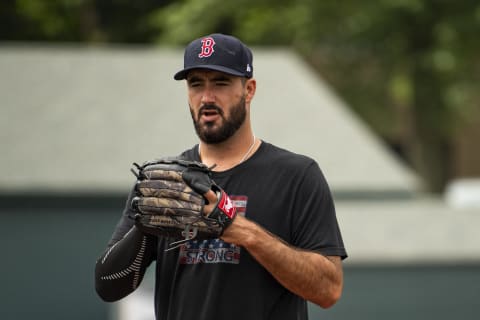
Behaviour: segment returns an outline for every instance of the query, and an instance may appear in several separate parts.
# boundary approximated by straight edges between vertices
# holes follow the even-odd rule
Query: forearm
[[[147,267],[151,262],[151,256],[153,248],[152,239],[142,233],[133,227],[122,239],[106,250],[106,252],[97,260],[95,270],[95,277],[96,291],[101,298],[106,301],[115,301],[121,299],[135,290],[142,280]]]
[[[340,257],[326,257],[314,252],[306,251],[294,248],[256,224],[242,217],[239,218],[232,227],[232,231],[227,229],[224,240],[242,246],[263,266],[271,273],[273,277],[286,288],[298,295],[325,308],[332,306],[340,297],[342,289],[343,279],[341,261]]]

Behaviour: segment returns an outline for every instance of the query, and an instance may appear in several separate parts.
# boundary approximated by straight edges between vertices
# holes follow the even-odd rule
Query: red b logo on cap
[[[215,42],[213,38],[211,37],[206,37],[201,40],[202,44],[201,51],[198,56],[200,58],[204,58],[209,57],[213,54],[214,50],[213,46],[215,45]]]

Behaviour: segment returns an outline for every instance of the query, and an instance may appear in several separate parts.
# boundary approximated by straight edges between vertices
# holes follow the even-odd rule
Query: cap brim
[[[236,70],[221,66],[213,65],[199,65],[197,66],[189,67],[182,70],[178,72],[174,75],[174,79],[177,80],[181,80],[186,79],[187,76],[190,71],[196,69],[205,69],[223,72],[224,73],[236,76],[245,77],[245,73],[242,73]]]

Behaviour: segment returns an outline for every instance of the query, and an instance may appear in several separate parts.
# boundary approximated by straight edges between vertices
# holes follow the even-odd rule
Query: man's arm
[[[242,216],[238,215],[234,220],[231,226],[225,230],[222,239],[227,242],[242,246],[286,288],[298,295],[324,308],[334,305],[341,295],[343,284],[343,274],[341,258],[337,256],[324,256],[318,253],[294,248],[255,223]]]
[[[141,282],[147,268],[150,264],[154,245],[152,239],[142,233],[134,226],[123,238],[107,249],[103,255],[97,261],[95,267],[95,287],[98,294],[104,301],[112,302],[120,299],[126,296],[135,290]]]
[[[128,217],[134,214],[130,211],[130,204],[134,194],[133,190],[129,195],[121,218],[117,225],[104,253],[96,262],[95,269],[95,287],[98,295],[104,300],[109,302],[118,300],[126,296],[135,290],[141,282],[147,268],[154,259],[154,255],[156,248],[156,241],[154,237],[144,234],[134,226],[134,221]]]

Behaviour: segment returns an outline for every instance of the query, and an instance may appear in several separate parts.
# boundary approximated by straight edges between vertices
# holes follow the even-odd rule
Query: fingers
[[[216,194],[213,190],[208,190],[204,195],[204,196],[210,204],[214,204],[215,205],[218,200],[218,198]]]
[[[217,204],[218,200],[218,198],[216,194],[213,190],[208,190],[204,195],[204,196],[208,202],[209,203],[204,206],[203,213],[205,215],[209,215],[213,210]]]

